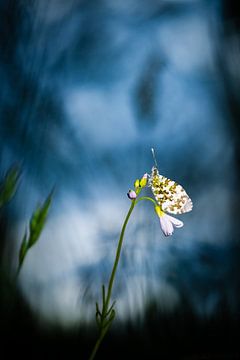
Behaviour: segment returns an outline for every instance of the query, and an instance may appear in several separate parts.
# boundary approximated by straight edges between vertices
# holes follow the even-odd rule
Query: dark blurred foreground
[[[216,308],[215,315],[198,316],[190,304],[190,300],[182,293],[180,303],[177,309],[168,314],[160,310],[157,304],[150,304],[146,310],[142,320],[120,324],[116,321],[102,345],[96,359],[173,359],[224,359],[228,360],[235,359],[240,359],[239,345],[240,341],[240,312],[230,311],[227,299],[223,298]],[[87,359],[96,338],[96,328],[94,324],[83,327],[79,326],[68,330],[55,326],[44,325],[40,318],[33,314],[28,305],[24,302],[13,283],[1,272],[0,297],[0,312],[1,324],[0,328],[1,348],[1,359],[9,359],[16,356],[28,359],[71,359],[75,358],[82,359]],[[232,269],[234,280],[238,279],[238,266]],[[236,256],[240,258],[240,249],[238,245],[233,250]]]
[[[192,313],[190,308],[186,305],[170,315],[156,314],[153,307],[148,309],[145,321],[138,327],[130,323],[120,329],[112,329],[106,338],[98,354],[97,359],[119,359],[126,358],[133,359],[137,358],[144,359],[173,359],[240,359],[239,345],[240,335],[240,316],[230,316],[223,303],[216,315],[210,318],[201,320]],[[44,329],[37,325],[27,307],[17,298],[8,309],[1,307],[1,320],[4,324],[1,328],[1,354],[3,359],[11,358],[17,354],[27,359],[67,359],[72,359],[76,357],[80,359],[87,359],[95,340],[93,329],[77,329],[65,332],[57,328]]]

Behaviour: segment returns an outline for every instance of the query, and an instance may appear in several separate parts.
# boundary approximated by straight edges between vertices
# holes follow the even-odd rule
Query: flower
[[[174,230],[174,227],[179,228],[180,228],[184,225],[183,222],[163,212],[160,206],[156,205],[158,206],[155,206],[155,210],[158,216],[160,221],[160,225],[163,232],[165,236],[169,236],[173,234]]]
[[[132,200],[135,199],[136,199],[137,195],[135,191],[133,190],[129,190],[127,194],[128,198]]]

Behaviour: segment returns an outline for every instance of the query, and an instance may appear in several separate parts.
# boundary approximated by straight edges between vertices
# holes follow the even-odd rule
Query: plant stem
[[[132,202],[129,210],[124,221],[120,235],[116,252],[115,259],[112,270],[108,285],[107,295],[105,304],[103,304],[102,319],[103,319],[101,323],[102,327],[104,325],[104,320],[107,314],[110,301],[111,297],[112,290],[116,272],[120,257],[122,245],[126,227],[130,217],[135,205],[136,205],[136,201],[135,198]],[[89,360],[93,360],[100,345],[103,339],[106,334],[111,323],[110,321],[109,326],[108,326],[104,328],[103,327],[100,328],[99,335],[91,354],[89,358]]]
[[[138,198],[136,201],[135,206],[139,201],[146,200],[150,201],[155,205],[157,205],[156,201],[150,197],[145,196]]]
[[[17,270],[14,277],[15,282],[16,282],[19,276],[20,271],[22,267],[22,263],[19,263]]]
[[[97,351],[102,341],[105,334],[103,336],[100,334],[96,342],[91,354],[89,358],[89,360],[93,360],[95,357]]]
[[[107,296],[106,301],[106,309],[107,311],[108,307],[110,301],[113,284],[117,268],[119,261],[124,235],[127,224],[135,205],[136,200],[132,200],[132,203],[130,208],[128,212],[124,222],[123,225],[119,239],[114,263],[111,275],[109,280]]]

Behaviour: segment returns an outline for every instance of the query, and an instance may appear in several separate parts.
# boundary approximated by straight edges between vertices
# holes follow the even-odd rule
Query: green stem
[[[110,278],[109,280],[108,289],[105,309],[108,309],[108,306],[110,301],[113,284],[117,268],[121,252],[122,245],[125,231],[127,224],[133,210],[136,203],[136,201],[134,200],[132,200],[131,206],[128,212],[124,222],[123,225],[119,239],[119,240],[116,253],[115,260]]]
[[[116,252],[115,259],[110,278],[109,279],[107,295],[105,304],[103,304],[103,308],[101,325],[103,326],[106,315],[108,311],[108,307],[110,302],[113,285],[116,273],[116,272],[120,257],[122,245],[126,227],[132,212],[136,204],[136,200],[132,200],[132,202],[129,210],[124,221],[120,235]],[[91,354],[89,358],[89,360],[93,360],[100,345],[103,339],[106,334],[110,324],[105,328],[101,327],[100,329],[99,336],[96,342]]]
[[[93,360],[94,359],[98,349],[102,341],[105,334],[102,335],[100,334],[96,342],[91,354],[89,358],[89,360]]]
[[[19,263],[17,270],[15,274],[15,280],[16,282],[19,276],[20,271],[22,267],[23,262],[21,263]]]
[[[155,205],[157,205],[156,201],[150,197],[144,196],[139,198],[138,198],[135,204],[136,205],[139,201],[146,200],[150,201]]]
[[[18,266],[17,269],[15,276],[15,281],[16,281],[22,268],[22,266],[24,262],[27,252],[27,249],[26,251],[19,260]]]

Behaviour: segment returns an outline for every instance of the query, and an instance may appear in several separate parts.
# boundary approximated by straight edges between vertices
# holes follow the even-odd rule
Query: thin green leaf
[[[115,317],[115,312],[113,309],[112,312],[108,320],[102,325],[102,328],[106,333],[107,331]]]
[[[106,301],[105,292],[105,287],[103,283],[102,286],[102,298],[103,308],[105,308],[105,299]]]
[[[28,249],[34,245],[37,241],[45,225],[47,218],[52,199],[53,192],[52,191],[45,201],[42,206],[38,207],[33,214],[30,221],[29,226],[29,232]]]
[[[110,318],[109,318],[111,322],[114,320],[116,313],[114,309],[112,309],[110,316]]]
[[[8,171],[3,181],[0,186],[0,208],[4,205],[10,201],[15,194],[18,185],[18,181],[20,176],[20,170],[18,166],[12,166]]]
[[[109,309],[106,314],[107,317],[113,309],[115,305],[116,301],[114,301]]]
[[[101,316],[101,312],[100,312],[98,303],[96,301],[96,315],[100,314],[99,315]]]

